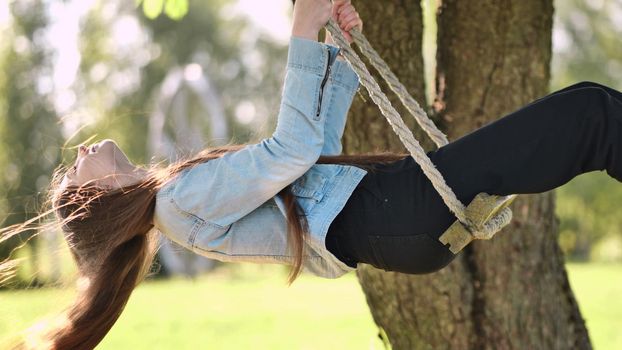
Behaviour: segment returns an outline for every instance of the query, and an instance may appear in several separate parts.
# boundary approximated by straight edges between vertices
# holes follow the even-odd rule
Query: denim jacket
[[[346,63],[336,59],[338,48],[310,40],[293,37],[290,41],[286,74],[276,129],[271,137],[216,159],[185,169],[157,192],[154,223],[157,229],[170,239],[198,254],[224,261],[239,261],[290,264],[294,257],[287,244],[287,223],[282,199],[276,194],[288,185],[307,220],[309,233],[304,245],[304,269],[320,276],[331,278],[338,277],[354,269],[340,261],[326,249],[325,238],[330,224],[367,171],[354,166],[331,164],[315,164],[320,155],[338,155],[342,152],[341,139],[345,126],[346,115],[358,85],[358,78]]]

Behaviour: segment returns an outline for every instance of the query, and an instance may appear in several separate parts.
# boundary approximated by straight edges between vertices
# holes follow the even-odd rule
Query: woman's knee
[[[559,107],[563,106],[565,110],[583,124],[583,120],[587,119],[591,122],[599,123],[607,118],[609,106],[611,102],[611,97],[608,91],[598,85],[594,85],[590,82],[585,82],[584,86],[564,92],[563,95],[554,96],[554,99],[558,99]]]
[[[595,82],[589,81],[582,81],[577,83],[572,85],[572,86],[577,88],[592,87],[602,87],[604,86],[600,84]]]
[[[583,88],[596,87],[600,88],[604,87],[604,86],[598,83],[590,81],[581,81],[576,83],[575,83],[559,90],[556,92],[561,92],[574,90]]]
[[[580,90],[585,96],[587,107],[588,112],[585,117],[591,118],[600,117],[593,121],[596,121],[598,122],[606,120],[609,116],[609,111],[612,100],[611,96],[607,90],[597,86],[592,86]]]
[[[598,83],[590,81],[582,81],[569,86],[556,91],[551,94],[552,95],[579,90],[580,91],[591,88],[602,90],[597,93],[603,96],[611,97],[618,101],[622,102],[622,92],[605,85]]]

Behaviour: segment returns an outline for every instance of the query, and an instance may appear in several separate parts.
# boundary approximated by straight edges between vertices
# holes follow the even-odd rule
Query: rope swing
[[[341,48],[343,56],[357,74],[361,83],[365,87],[373,101],[378,107],[413,158],[420,166],[424,173],[449,209],[458,219],[438,239],[449,248],[455,255],[474,239],[489,239],[509,223],[512,218],[512,211],[508,207],[517,195],[501,196],[489,195],[485,193],[478,194],[467,207],[457,197],[414,136],[408,128],[399,114],[368,70],[365,64],[353,49],[343,35],[337,23],[332,19],[327,23],[326,28],[331,34],[335,43]],[[399,80],[361,32],[355,28],[349,32],[362,53],[379,73],[421,127],[439,148],[447,144],[448,140],[445,134],[440,131]]]

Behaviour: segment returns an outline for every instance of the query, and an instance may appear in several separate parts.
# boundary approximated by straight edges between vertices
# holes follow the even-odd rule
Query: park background
[[[0,3],[0,123],[0,158],[4,165],[0,175],[0,207],[5,226],[26,220],[42,206],[50,173],[62,162],[72,162],[77,144],[113,137],[136,163],[148,163],[187,155],[201,147],[258,140],[271,134],[277,114],[289,33],[291,4],[289,0],[192,1],[188,12],[184,1],[148,1],[138,5],[132,1],[22,0]],[[237,348],[253,346],[259,348],[383,348],[357,282],[352,274],[333,282],[306,275],[289,288],[284,283],[287,270],[281,266],[225,265],[183,257],[179,260],[137,289],[122,317],[99,348]],[[622,187],[602,173],[584,175],[556,191],[561,245],[567,260],[571,282],[596,349],[622,348],[622,305],[618,297],[622,292],[622,220],[616,204],[622,202]],[[551,91],[582,80],[592,80],[622,90],[622,2],[618,0],[555,1]],[[57,232],[43,232],[12,255],[25,259],[17,277],[0,294],[0,342],[47,314],[71,301],[72,263]],[[435,0],[426,0],[424,46],[428,98],[432,97],[435,44]],[[26,235],[0,246],[1,259],[28,239]]]

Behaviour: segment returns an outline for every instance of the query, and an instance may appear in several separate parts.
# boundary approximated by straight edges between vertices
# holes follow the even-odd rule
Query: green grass
[[[150,281],[140,286],[133,295],[127,308],[113,329],[97,349],[249,349],[383,349],[354,273],[333,281],[304,275],[290,288],[284,285],[283,269],[268,266],[244,265],[238,274],[209,274],[194,281],[177,279],[168,281]],[[596,349],[622,349],[622,265],[588,264],[584,265],[570,264],[568,268],[572,285],[578,299]],[[0,343],[10,335],[29,326],[42,315],[59,310],[71,300],[72,292],[47,289],[39,290],[0,292]]]
[[[591,263],[587,264],[568,264],[569,277],[572,288],[579,303],[580,310],[586,322],[594,348],[598,350],[622,349],[622,264],[600,264]]]

